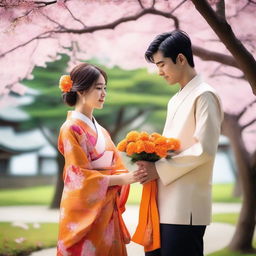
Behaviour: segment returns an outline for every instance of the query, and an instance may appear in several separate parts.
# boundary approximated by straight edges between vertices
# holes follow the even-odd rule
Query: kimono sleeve
[[[108,176],[102,174],[98,171],[90,169],[90,163],[87,157],[86,148],[81,147],[81,138],[83,141],[83,133],[77,128],[75,129],[71,126],[67,126],[62,129],[61,130],[58,143],[58,147],[65,159],[65,166],[63,180],[64,178],[64,188],[61,203],[60,233],[60,239],[67,248],[79,241],[91,228],[102,208],[105,200],[108,188],[109,180]]]
[[[195,105],[195,123],[196,121],[195,131],[193,136],[194,140],[194,144],[193,145],[170,159],[161,159],[156,162],[156,168],[160,178],[163,184],[167,185],[203,164],[214,159],[217,149],[220,131],[221,124],[223,116],[219,100],[218,100],[217,96],[210,92],[205,92],[199,96],[196,100]]]

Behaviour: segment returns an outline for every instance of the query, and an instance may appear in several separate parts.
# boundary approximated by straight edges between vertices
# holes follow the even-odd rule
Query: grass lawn
[[[214,214],[213,217],[213,222],[220,222],[227,223],[232,225],[236,225],[238,218],[238,213],[226,213],[222,214]],[[244,254],[232,252],[226,248],[221,250],[207,255],[208,256],[255,256],[256,254],[254,253]],[[254,249],[256,246],[256,240],[254,240],[253,243]]]
[[[54,223],[41,223],[39,227],[37,226],[34,227],[34,224],[26,224],[29,229],[20,228],[22,227],[12,226],[12,223],[6,222],[0,222],[0,256],[26,255],[28,255],[30,252],[38,250],[42,248],[52,247],[56,246],[58,228],[58,224]]]
[[[238,218],[238,214],[236,213],[226,213],[224,214],[220,213],[216,213],[218,214],[214,214],[212,220],[214,222],[222,222],[227,223],[232,225],[236,225]]]
[[[54,186],[44,186],[40,187],[36,187],[20,189],[0,189],[0,206],[24,205],[49,205],[51,201],[54,191]],[[213,186],[213,202],[224,202],[228,203],[231,202],[240,202],[241,200],[237,198],[232,197],[232,193],[233,185],[231,184],[218,184]],[[140,198],[141,198],[142,186],[138,184],[132,184],[131,186],[130,193],[128,201],[128,204],[139,204]]]
[[[223,250],[207,255],[208,256],[255,256],[256,254],[254,253],[246,254],[242,253],[244,254],[229,251],[228,249],[223,249]],[[256,243],[254,243],[254,248],[256,245]]]
[[[241,202],[241,198],[237,198],[232,196],[233,190],[233,184],[215,184],[213,185],[212,194],[213,198],[213,202],[221,202],[230,203]]]
[[[39,187],[34,187],[19,189],[1,189],[0,192],[0,206],[4,206],[23,205],[49,205],[53,196],[54,191],[54,187],[52,186],[41,186]]]

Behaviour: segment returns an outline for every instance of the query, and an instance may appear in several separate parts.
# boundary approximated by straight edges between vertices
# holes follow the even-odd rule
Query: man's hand
[[[140,183],[143,184],[147,183],[151,181],[159,178],[159,176],[156,169],[155,164],[156,163],[145,161],[137,161],[136,163],[138,166],[140,170],[144,170],[147,174],[141,180],[140,178]]]

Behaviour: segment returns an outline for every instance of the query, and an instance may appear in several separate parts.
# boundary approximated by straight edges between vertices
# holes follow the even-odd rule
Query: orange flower
[[[167,141],[165,137],[162,136],[160,137],[155,140],[155,144],[158,145],[165,145]]]
[[[180,147],[180,140],[173,138],[167,138],[157,133],[148,134],[147,132],[142,132],[132,131],[127,134],[126,138],[121,141],[117,146],[118,150],[126,152],[127,156],[131,157],[134,162],[139,160],[152,161],[156,161],[160,158],[166,158],[169,150],[173,151],[177,151]]]
[[[59,82],[59,87],[62,92],[70,92],[73,84],[73,82],[70,77],[69,75],[62,75]]]
[[[149,140],[149,134],[146,132],[141,132],[139,136],[139,139],[145,141]]]
[[[136,153],[137,149],[136,143],[135,142],[132,142],[128,143],[126,150],[127,155],[129,156],[135,153]]]
[[[118,143],[117,148],[119,151],[124,152],[126,151],[127,144],[127,140],[125,139],[124,139]]]
[[[145,148],[145,152],[148,153],[154,153],[155,151],[155,144],[154,143],[149,141],[145,141],[144,144]]]
[[[163,137],[158,133],[153,133],[149,136],[154,140],[156,140],[158,138]]]
[[[145,146],[144,141],[140,140],[139,140],[137,141],[136,142],[136,146],[137,148],[136,153],[140,153],[144,151],[145,151]]]
[[[176,139],[172,138],[168,138],[170,139],[167,139],[167,146],[168,150],[172,150],[176,151],[180,149],[180,141]]]
[[[139,137],[139,133],[136,131],[132,131],[128,133],[126,137],[128,143],[129,142],[135,142]]]
[[[167,155],[167,148],[163,146],[158,145],[155,147],[155,151],[158,156],[162,158],[166,157]]]

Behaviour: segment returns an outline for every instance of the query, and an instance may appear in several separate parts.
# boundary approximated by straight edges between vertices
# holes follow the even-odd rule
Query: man
[[[163,136],[177,138],[181,141],[181,151],[170,159],[162,159],[154,163],[143,161],[138,162],[139,167],[147,172],[147,176],[142,182],[143,184],[158,178],[158,208],[160,219],[160,226],[161,248],[150,252],[146,252],[146,256],[203,256],[203,238],[206,226],[210,223],[211,215],[211,193],[212,173],[215,155],[216,154],[221,124],[223,116],[219,99],[214,89],[204,82],[201,76],[196,73],[191,46],[191,42],[188,36],[185,32],[176,29],[175,31],[158,35],[149,46],[145,54],[146,59],[150,62],[154,63],[158,68],[160,76],[164,77],[170,86],[179,83],[180,89],[171,99],[168,104],[167,118],[163,132]]]

